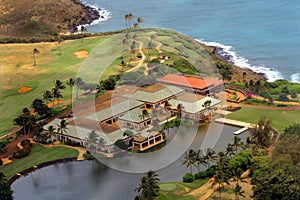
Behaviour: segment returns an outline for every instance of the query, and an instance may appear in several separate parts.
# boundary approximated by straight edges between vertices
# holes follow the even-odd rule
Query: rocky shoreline
[[[233,56],[231,55],[227,52],[221,47],[217,46],[207,46],[213,50],[211,52],[218,57],[230,63],[234,66],[235,66],[239,69],[246,72],[247,73],[253,74],[254,73],[261,77],[260,78],[260,79],[266,81],[267,79],[266,75],[263,73],[254,72],[253,70],[246,68],[242,68],[238,66],[237,67],[233,61]]]

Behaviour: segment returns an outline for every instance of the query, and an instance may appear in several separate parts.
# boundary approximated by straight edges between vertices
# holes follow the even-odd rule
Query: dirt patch
[[[32,88],[27,86],[22,86],[18,91],[18,93],[24,93],[29,91],[33,89]]]
[[[88,51],[86,50],[78,50],[80,51],[76,51],[74,54],[76,57],[80,59],[88,57]]]

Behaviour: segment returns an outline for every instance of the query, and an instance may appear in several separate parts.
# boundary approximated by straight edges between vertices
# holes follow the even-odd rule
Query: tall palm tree
[[[210,166],[210,163],[214,161],[216,161],[217,158],[216,153],[212,148],[207,148],[205,152],[205,156],[207,164],[207,168],[211,167]]]
[[[59,89],[55,87],[53,89],[52,87],[52,92],[53,98],[57,100],[58,106],[59,104],[59,99],[63,97]],[[53,101],[53,103],[52,107],[54,107],[54,102],[56,101]]]
[[[234,151],[235,149],[231,143],[228,143],[225,149],[225,154],[229,156],[230,158],[235,154]]]
[[[222,191],[224,188],[224,184],[225,184],[229,185],[228,176],[227,178],[226,174],[222,173],[221,170],[218,169],[217,168],[216,173],[213,178],[212,187],[215,187],[213,186],[218,185],[219,195],[219,199],[221,200],[222,198]]]
[[[189,149],[191,150],[185,152],[185,156],[183,161],[182,162],[183,165],[186,165],[187,168],[190,168],[191,174],[193,173],[192,168],[192,166],[196,166],[196,158],[197,154],[193,149]]]
[[[75,80],[75,83],[74,83],[76,87],[76,98],[78,101],[78,95],[79,89],[86,83],[79,77],[78,76]]]
[[[93,131],[89,133],[87,139],[86,137],[87,143],[87,148],[90,149],[88,150],[92,152],[96,149],[97,143],[98,145],[99,136],[95,131]]]
[[[182,111],[184,108],[182,104],[181,103],[177,105],[177,115],[180,119],[181,118],[182,112]]]
[[[56,86],[54,87],[60,90],[63,89],[67,88],[66,87],[63,83],[63,82],[59,80],[56,80],[54,84]]]
[[[144,175],[146,176],[141,177],[141,181],[137,188],[134,190],[138,192],[138,194],[135,198],[135,199],[144,200],[151,200],[156,199],[159,195],[159,189],[160,191],[159,182],[160,181],[157,174],[157,173],[151,170]]]
[[[33,59],[34,63],[33,61],[33,66],[36,66],[36,54],[39,54],[40,53],[38,49],[36,48],[34,48],[32,54],[33,52]]]
[[[127,19],[129,23],[129,28],[131,28],[131,23],[130,23],[132,19],[133,21],[134,17],[130,12],[127,16]]]
[[[46,91],[44,91],[43,95],[43,99],[45,99],[46,103],[47,105],[49,100],[51,101],[52,97],[53,99],[52,93],[48,90]]]
[[[63,121],[62,119],[58,125],[58,133],[61,133],[59,134],[64,135],[66,132],[67,134],[67,128],[68,130],[67,125],[68,125],[67,121],[63,119]]]
[[[204,154],[202,149],[200,149],[197,151],[196,158],[196,163],[198,168],[198,172],[200,172],[200,165],[207,166],[207,162]]]
[[[70,97],[72,101],[72,89],[75,85],[75,79],[71,78],[65,83],[68,85],[69,85],[70,91]]]
[[[55,131],[55,127],[54,129],[53,125],[52,125],[48,127],[48,132],[50,136],[52,142],[53,144],[53,136],[55,136],[54,131]]]
[[[57,41],[56,39],[57,43],[58,55],[61,55],[61,43],[64,41],[63,38],[59,37],[57,37]]]
[[[260,119],[256,127],[252,129],[251,134],[251,142],[258,146],[258,147],[265,148],[269,147],[271,143],[271,136],[272,124],[270,120],[266,120],[265,116],[264,118]]]
[[[236,136],[234,136],[233,141],[232,147],[234,148],[236,154],[238,150],[243,147],[243,142],[240,140],[242,139]]]
[[[141,24],[144,20],[140,17],[138,17],[137,20],[138,25],[140,25],[140,22]]]
[[[244,197],[244,192],[241,187],[240,184],[240,182],[246,182],[245,179],[246,178],[242,176],[243,172],[244,171],[240,168],[232,168],[231,171],[231,175],[233,179],[236,183],[235,188],[234,186],[235,199],[238,200],[240,195],[241,196]]]

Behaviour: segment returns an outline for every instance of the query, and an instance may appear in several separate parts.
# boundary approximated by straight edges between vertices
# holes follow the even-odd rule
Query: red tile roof
[[[222,84],[222,81],[211,79],[205,79],[205,80],[199,77],[195,77],[186,75],[170,74],[166,75],[166,76],[159,79],[158,80],[159,82],[172,84],[180,86],[189,87],[197,89],[204,90],[208,88],[209,87],[214,86],[214,87],[219,85]]]

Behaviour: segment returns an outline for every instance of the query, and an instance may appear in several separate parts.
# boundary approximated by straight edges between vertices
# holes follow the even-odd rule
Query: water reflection
[[[98,200],[133,199],[135,194],[134,189],[138,184],[142,173],[127,173],[118,171],[110,168],[96,161],[83,161],[60,164],[40,169],[18,180],[12,185],[12,189],[15,191],[14,195],[16,200],[22,199],[45,200],[63,199],[70,200],[68,199],[77,200],[77,199]],[[215,139],[218,131],[222,128],[222,133],[214,146],[216,152],[224,149],[228,142],[232,142],[233,132],[240,128],[227,126],[222,127],[216,123],[213,127],[207,125],[200,128],[197,135],[193,141],[191,147],[195,149],[203,147],[208,147],[209,141]],[[184,174],[189,171],[182,164],[182,156],[170,165],[158,171],[159,177],[163,182],[168,181],[181,181]],[[124,159],[120,158],[116,164],[122,164],[130,166],[144,161],[133,156],[129,156]],[[163,149],[160,150],[171,158],[173,155],[172,151],[167,151]],[[188,138],[188,132],[184,132],[180,134],[181,139]],[[244,140],[249,133],[246,132],[240,135]],[[155,159],[148,157],[144,159],[154,159],[151,161],[155,162]],[[181,145],[178,139],[177,147]]]

